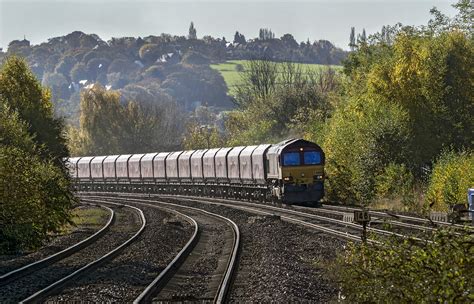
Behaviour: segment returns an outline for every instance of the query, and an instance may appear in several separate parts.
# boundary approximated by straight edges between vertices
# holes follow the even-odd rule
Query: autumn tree
[[[41,152],[42,157],[47,158],[51,158],[56,164],[62,164],[62,159],[68,156],[68,151],[65,136],[63,132],[63,124],[62,120],[55,118],[51,101],[51,95],[49,90],[41,87],[39,82],[30,70],[26,61],[17,57],[10,57],[4,63],[0,71],[0,95],[4,103],[12,110],[18,112],[19,119],[28,122],[28,132],[33,138],[35,144],[43,148]]]
[[[58,232],[69,220],[70,216],[69,211],[73,201],[68,174],[63,162],[63,157],[68,157],[68,151],[65,145],[61,121],[54,119],[52,105],[49,98],[49,92],[41,87],[23,60],[16,58],[9,58],[0,69],[0,252],[12,253],[28,249],[33,249],[39,246],[53,233]]]
[[[159,151],[174,148],[179,145],[179,131],[182,123],[175,104],[171,102],[161,104],[143,101],[139,102],[131,100],[121,102],[121,94],[117,91],[107,91],[99,85],[94,85],[94,87],[83,92],[81,98],[81,106],[80,125],[79,129],[71,129],[70,133],[74,154],[87,155],[96,155],[138,153],[150,151]]]
[[[417,28],[398,25],[383,28],[385,32],[371,37],[366,44],[360,43],[357,51],[351,53],[345,63],[344,99],[325,128],[324,145],[327,157],[328,195],[331,199],[346,202],[369,204],[382,194],[377,192],[386,188],[376,184],[391,179],[392,172],[403,172],[404,176],[413,176],[413,183],[422,183],[422,169],[430,166],[442,151],[449,147],[457,151],[473,149],[474,122],[472,118],[474,111],[474,71],[473,67],[474,49],[473,40],[469,38],[469,32],[452,25],[455,21],[436,15],[429,28],[423,27]]]

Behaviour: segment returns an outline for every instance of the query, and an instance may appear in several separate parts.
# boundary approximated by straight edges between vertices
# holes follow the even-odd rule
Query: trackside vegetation
[[[53,117],[52,107],[49,91],[41,87],[38,81],[29,69],[25,61],[16,57],[11,57],[6,60],[0,70],[0,253],[9,253],[37,247],[52,233],[58,232],[64,224],[69,223],[70,211],[73,201],[68,174],[62,158],[69,156],[64,135],[62,121]]]
[[[329,267],[332,271],[329,271],[340,284],[342,298],[342,302],[349,303],[472,303],[474,299],[474,283],[472,279],[474,275],[474,237],[471,231],[466,230],[462,231],[443,228],[425,236],[426,241],[421,243],[408,239],[393,238],[378,246],[363,244],[350,244],[345,253],[338,257],[338,261]]]
[[[474,43],[472,27],[472,2],[460,0],[455,6],[459,13],[451,19],[435,9],[431,11],[433,18],[424,26],[384,26],[381,32],[351,43],[352,51],[344,61],[342,71],[337,71],[331,67],[316,69],[293,63],[276,63],[267,58],[235,63],[235,75],[239,75],[239,85],[232,88],[233,99],[236,109],[226,112],[221,140],[213,140],[214,144],[224,141],[227,145],[246,145],[277,141],[292,137],[302,137],[321,144],[326,153],[326,199],[340,203],[393,208],[417,212],[446,211],[456,204],[466,203],[467,188],[474,187],[470,174],[473,161],[472,157],[474,126]],[[206,147],[206,138],[200,129],[190,128],[185,136],[187,148]],[[450,150],[450,165],[441,154]]]
[[[466,189],[474,187],[474,154],[471,149],[471,152],[464,151],[459,153],[451,151],[446,151],[442,153],[436,162],[430,180],[426,195],[426,199],[428,203],[437,209],[442,210],[453,204],[464,201],[466,198]]]
[[[384,27],[382,32],[356,44],[344,65],[344,90],[341,96],[341,101],[316,137],[322,138],[327,155],[328,197],[342,202],[373,206],[383,201],[386,207],[400,202],[403,209],[424,212],[433,210],[448,211],[456,204],[467,204],[467,189],[474,187],[474,141],[474,45],[472,21],[473,5],[471,1],[459,1],[455,6],[460,12],[453,18],[448,18],[435,9],[431,11],[434,18],[425,26],[415,28],[402,26]],[[422,236],[423,242],[402,238],[380,239],[380,244],[350,244],[328,271],[341,286],[341,302],[354,303],[473,303],[474,291],[474,235],[471,229],[440,228]]]

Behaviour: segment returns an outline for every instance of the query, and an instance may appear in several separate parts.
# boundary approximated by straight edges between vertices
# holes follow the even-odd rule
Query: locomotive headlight
[[[323,179],[323,175],[314,175],[313,178],[315,180],[319,180]]]

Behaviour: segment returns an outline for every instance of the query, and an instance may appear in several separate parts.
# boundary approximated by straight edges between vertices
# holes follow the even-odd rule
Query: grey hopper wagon
[[[166,163],[167,157],[172,153],[166,152],[162,152],[157,155],[156,155],[153,160],[153,172],[155,181],[160,182],[166,182],[167,174],[166,167]]]
[[[154,158],[159,154],[157,153],[147,153],[141,158],[140,163],[140,171],[142,180],[147,183],[151,183],[154,182],[154,169],[153,162]]]

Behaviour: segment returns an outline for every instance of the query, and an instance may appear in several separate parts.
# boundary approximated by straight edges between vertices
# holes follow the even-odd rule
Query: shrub
[[[329,199],[350,203],[357,203],[368,204],[376,197],[376,176],[384,173],[385,167],[391,163],[401,163],[406,161],[406,148],[409,137],[408,122],[405,112],[395,105],[384,105],[372,100],[352,100],[346,105],[338,108],[328,124],[323,145],[327,156],[326,167],[328,178],[327,194]]]
[[[399,164],[391,163],[386,167],[385,167],[382,173],[376,177],[375,181],[376,193],[378,199],[384,199],[393,200],[400,199],[406,209],[413,209],[417,206],[414,206],[414,177],[413,175],[404,164]]]
[[[441,154],[434,166],[426,195],[426,201],[432,209],[442,211],[448,210],[450,206],[461,203],[466,205],[467,189],[474,187],[474,152],[465,152],[457,153],[452,151],[448,151]]]
[[[26,152],[18,148],[0,145],[0,203],[2,212],[0,212],[0,252],[14,252],[24,249],[32,249],[42,244],[43,240],[47,238],[50,232],[57,232],[64,224],[68,223],[71,198],[68,190],[69,182],[60,169],[49,162],[44,162],[36,156]]]
[[[474,260],[472,245],[474,241],[474,235],[467,230],[457,231],[449,229],[442,229],[429,234],[425,235],[426,241],[421,243],[413,240],[393,237],[381,245],[357,244],[350,244],[345,253],[338,257],[337,261],[331,268],[331,272],[339,282],[346,302],[351,303],[468,303],[474,300],[473,292]]]

